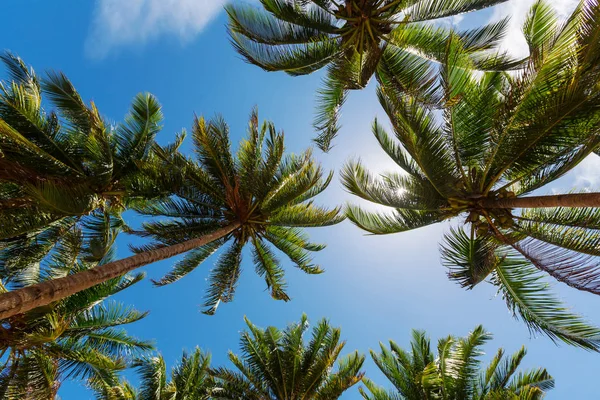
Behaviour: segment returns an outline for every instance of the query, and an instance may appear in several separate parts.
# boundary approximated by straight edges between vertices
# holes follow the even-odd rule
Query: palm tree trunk
[[[590,207],[600,207],[600,193],[574,193],[572,194],[553,195],[541,196],[519,197],[496,199],[484,199],[479,201],[479,206],[490,209],[491,208],[540,208],[563,207],[573,207],[577,208]]]
[[[142,266],[178,255],[221,238],[232,232],[240,226],[240,222],[234,222],[212,233],[181,243],[148,251],[68,276],[33,285],[0,295],[0,319],[4,319],[62,299],[111,279],[119,277]]]

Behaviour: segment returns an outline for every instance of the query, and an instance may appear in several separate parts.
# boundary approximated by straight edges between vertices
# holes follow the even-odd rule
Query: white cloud
[[[178,38],[184,43],[192,39],[202,31],[216,16],[227,0],[97,0],[92,25],[85,45],[86,55],[95,58],[101,58],[118,48],[138,46],[142,45],[161,36],[169,36]]]
[[[597,191],[600,187],[600,176],[598,172],[600,171],[600,157],[591,154],[572,171],[575,176],[575,180],[574,187],[578,189]]]
[[[531,6],[534,4],[535,0],[511,0],[500,5],[496,6],[493,14],[491,20],[496,21],[507,16],[511,16],[511,19],[507,34],[501,46],[504,49],[508,51],[515,56],[528,56],[528,48],[521,31],[522,25]],[[550,2],[561,18],[568,16],[580,0],[554,0]]]
[[[600,171],[600,157],[594,154],[590,155],[574,168],[569,171],[562,177],[552,182],[550,189],[551,193],[554,194],[566,193],[573,190],[578,191],[582,191],[597,192],[600,188],[600,174],[597,172]],[[544,189],[542,189],[540,194],[543,194]]]

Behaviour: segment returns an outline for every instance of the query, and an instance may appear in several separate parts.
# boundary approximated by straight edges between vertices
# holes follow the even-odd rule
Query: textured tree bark
[[[178,255],[221,238],[232,232],[240,226],[240,222],[234,222],[214,232],[199,238],[189,240],[185,242],[145,252],[71,275],[30,286],[0,295],[0,319],[4,319],[65,298],[71,295],[109,280],[123,275],[142,266]]]
[[[483,199],[479,201],[479,205],[484,208],[539,208],[562,207],[573,207],[577,208],[590,207],[600,207],[600,193],[576,193],[572,194],[554,195],[540,196],[518,197],[498,199]]]

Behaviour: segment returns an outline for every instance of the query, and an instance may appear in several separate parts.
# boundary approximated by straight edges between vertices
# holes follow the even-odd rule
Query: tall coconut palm
[[[517,76],[491,72],[477,78],[460,66],[467,61],[457,40],[449,47],[448,64],[441,70],[447,106],[440,118],[412,98],[399,95],[386,86],[379,91],[380,100],[391,121],[397,141],[391,138],[376,121],[373,131],[382,148],[403,169],[404,174],[388,173],[379,178],[368,172],[360,162],[350,162],[343,171],[344,186],[352,193],[369,201],[395,208],[394,214],[366,211],[354,206],[347,207],[347,216],[362,229],[375,234],[385,234],[406,231],[459,217],[465,228],[452,229],[445,239],[442,252],[444,262],[450,269],[449,277],[470,289],[487,278],[496,286],[512,311],[523,319],[531,329],[573,344],[597,350],[600,343],[600,330],[589,326],[562,306],[550,293],[541,275],[548,275],[577,289],[600,294],[600,256],[598,237],[600,226],[600,193],[571,193],[562,195],[530,196],[531,192],[546,187],[592,153],[600,143],[600,94],[598,90],[600,57],[600,5],[594,0],[583,2],[564,23],[558,23],[550,6],[541,0],[535,3],[525,22],[525,36],[533,54],[527,70]]]
[[[106,381],[96,387],[98,400],[208,400],[212,385],[212,379],[209,374],[210,356],[203,353],[200,349],[196,348],[192,354],[184,353],[180,361],[171,371],[171,380],[168,379],[165,361],[162,356],[146,357],[137,360],[134,364],[141,379],[139,390],[135,390],[131,385],[123,381],[118,385],[112,386],[106,385]]]
[[[308,252],[323,250],[324,245],[310,243],[302,228],[325,226],[338,223],[343,219],[338,208],[329,210],[314,204],[313,198],[325,189],[332,179],[332,173],[323,179],[323,171],[308,151],[299,155],[290,154],[284,157],[284,138],[269,121],[259,125],[257,112],[253,112],[250,119],[248,138],[242,142],[236,156],[231,153],[228,126],[219,116],[208,123],[202,118],[195,120],[193,129],[194,149],[197,160],[191,160],[173,151],[181,142],[182,136],[175,145],[157,151],[171,171],[185,180],[173,197],[137,209],[144,215],[167,217],[166,219],[145,223],[142,235],[153,238],[155,242],[137,249],[139,254],[76,274],[0,295],[0,318],[47,304],[110,279],[120,276],[141,266],[185,253],[184,258],[176,263],[172,271],[155,284],[162,285],[174,282],[196,268],[209,256],[228,242],[228,247],[220,256],[210,276],[206,302],[206,313],[213,314],[220,302],[232,301],[240,274],[242,249],[247,243],[252,245],[253,259],[257,273],[264,278],[273,298],[287,301],[286,284],[280,262],[269,243],[286,255],[299,268],[308,274],[318,274],[324,271],[312,262]]]
[[[63,381],[71,378],[99,382],[113,382],[118,372],[126,368],[134,359],[152,348],[151,343],[131,337],[121,327],[139,320],[147,314],[114,302],[106,302],[106,298],[129,287],[143,278],[141,274],[111,280],[58,302],[4,319],[0,328],[0,351],[2,362],[0,377],[0,396],[4,399],[54,399]],[[32,264],[10,282],[2,282],[1,291],[5,292],[9,289],[44,281],[61,276],[70,275],[90,268],[95,264],[86,261],[82,232],[70,230],[52,257],[52,275],[48,275],[36,264]]]
[[[215,382],[211,398],[221,400],[236,400],[240,399],[253,400],[331,400],[339,398],[345,391],[360,381],[363,375],[360,371],[365,358],[356,352],[339,360],[336,373],[332,371],[345,343],[340,341],[340,329],[331,327],[326,320],[320,321],[313,329],[312,338],[306,347],[303,338],[304,334],[309,328],[307,317],[303,315],[299,323],[290,325],[283,331],[271,326],[262,330],[246,319],[250,332],[243,332],[241,338],[242,357],[229,352],[229,358],[238,371],[225,368],[218,368],[213,371]]]
[[[0,57],[8,69],[10,80],[0,85],[0,216],[11,219],[14,223],[0,227],[0,239],[14,238],[32,232],[64,217],[84,216],[95,210],[109,208],[119,209],[130,200],[157,195],[160,191],[149,175],[140,173],[150,156],[155,137],[161,127],[162,116],[160,104],[149,94],[140,94],[134,99],[131,110],[124,123],[113,126],[104,120],[93,102],[87,105],[65,75],[59,72],[50,72],[42,79],[18,57],[7,53]],[[45,101],[55,107],[51,110],[44,110]]]
[[[554,387],[554,380],[545,369],[539,368],[517,374],[518,369],[526,353],[524,346],[509,358],[504,358],[505,353],[503,349],[499,349],[485,370],[481,370],[482,347],[491,339],[491,335],[483,330],[483,326],[479,326],[466,337],[460,338],[449,336],[438,341],[438,355],[432,353],[430,340],[423,331],[413,331],[409,352],[390,340],[389,349],[380,343],[381,353],[371,352],[371,356],[381,371],[390,381],[395,389],[387,391],[365,378],[363,382],[369,391],[360,388],[362,396],[368,400],[423,400],[436,399],[459,400],[496,400],[503,399],[538,400],[544,398],[546,391]]]
[[[2,279],[18,273],[20,269],[42,260],[59,244],[64,234],[75,226],[85,232],[87,245],[98,261],[106,255],[115,235],[126,226],[119,216],[124,207],[165,194],[170,190],[171,178],[162,176],[151,150],[162,119],[159,102],[150,94],[139,94],[134,100],[129,114],[121,124],[111,125],[102,118],[94,103],[87,105],[63,73],[51,72],[41,78],[18,57],[8,53],[0,56],[6,66],[11,80],[0,84],[0,220],[11,223],[0,223],[0,267]],[[50,110],[43,108],[49,105],[54,107]]]
[[[314,127],[321,132],[315,141],[322,150],[327,151],[339,129],[338,122],[339,111],[346,98],[348,90],[364,88],[374,74],[380,83],[392,85],[405,92],[414,94],[430,104],[439,104],[440,98],[435,86],[437,72],[434,63],[442,62],[447,39],[455,34],[463,40],[476,69],[502,69],[518,65],[503,55],[490,52],[504,35],[508,20],[503,20],[478,28],[456,33],[442,24],[431,23],[439,18],[450,17],[499,4],[506,0],[461,0],[457,1],[409,0],[261,0],[262,9],[240,2],[226,7],[229,17],[229,29],[234,47],[247,61],[268,71],[284,71],[291,75],[305,75],[327,66],[327,74],[319,94],[319,105]]]

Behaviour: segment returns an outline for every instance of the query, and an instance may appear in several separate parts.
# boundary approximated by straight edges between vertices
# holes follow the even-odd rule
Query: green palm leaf
[[[229,17],[229,31],[232,44],[244,60],[267,71],[284,71],[293,76],[309,74],[326,67],[328,72],[318,93],[318,106],[314,125],[318,132],[315,142],[322,151],[329,151],[340,128],[339,122],[340,112],[349,90],[365,88],[373,75],[382,84],[436,106],[440,106],[435,63],[442,62],[448,38],[455,35],[465,43],[466,51],[473,62],[470,68],[501,70],[522,67],[522,62],[491,51],[504,35],[507,25],[506,20],[458,33],[430,22],[437,19],[473,11],[499,4],[505,0],[459,0],[445,1],[413,0],[409,1],[355,0],[334,1],[326,0],[261,0],[259,5],[240,4],[225,6]]]
[[[493,283],[497,285],[504,298],[511,310],[525,322],[532,332],[544,333],[554,340],[561,340],[574,345],[589,349],[597,349],[600,336],[600,330],[590,326],[580,317],[572,313],[557,299],[549,293],[548,285],[528,262],[514,255],[507,255],[499,264],[493,274]]]

